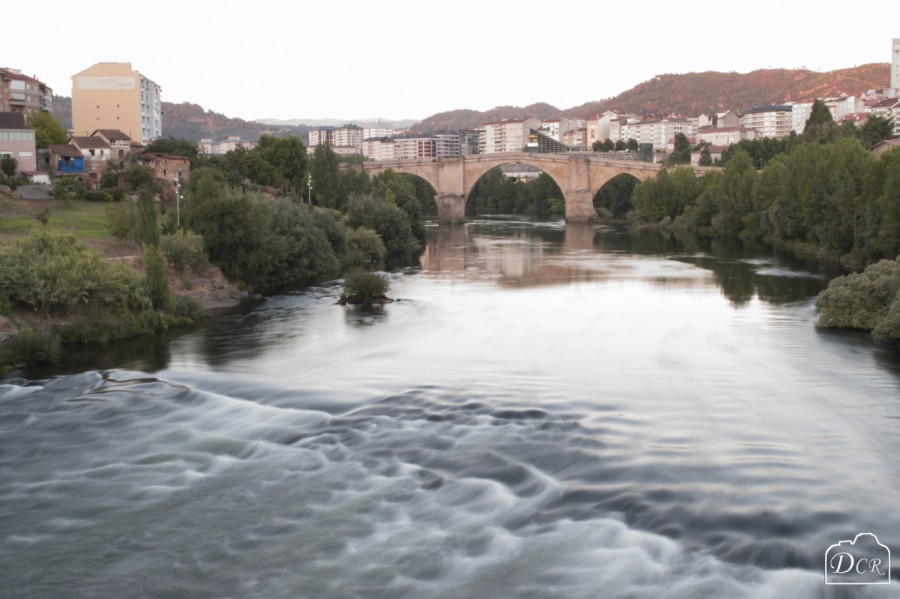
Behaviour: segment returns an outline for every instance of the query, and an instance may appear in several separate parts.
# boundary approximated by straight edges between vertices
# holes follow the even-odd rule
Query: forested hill
[[[413,129],[420,131],[467,129],[482,123],[505,118],[522,118],[529,116],[544,118],[557,118],[561,116],[588,118],[608,110],[635,113],[642,116],[677,114],[687,116],[723,111],[728,109],[738,111],[755,106],[790,101],[811,101],[818,97],[828,97],[846,94],[859,95],[868,90],[884,88],[889,85],[890,67],[889,63],[876,63],[822,73],[806,70],[772,69],[758,70],[746,74],[714,72],[660,75],[614,97],[566,109],[558,109],[547,104],[537,104],[526,107],[498,107],[488,111],[458,110],[436,114],[423,120]]]
[[[202,138],[211,138],[215,140],[221,140],[229,136],[239,136],[246,141],[257,141],[260,135],[267,133],[277,135],[297,134],[305,140],[309,127],[297,126],[277,126],[248,121],[238,118],[231,118],[209,110],[204,110],[200,105],[189,103],[177,103],[162,102],[163,120],[163,136],[168,137],[178,137],[198,141]],[[53,95],[53,113],[63,127],[69,129],[72,123],[71,98]]]

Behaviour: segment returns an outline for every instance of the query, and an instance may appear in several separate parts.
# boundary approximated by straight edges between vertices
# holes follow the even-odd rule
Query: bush
[[[145,290],[145,294],[148,296],[153,307],[158,310],[165,310],[170,306],[171,300],[169,287],[162,259],[159,252],[155,246],[150,246],[145,249],[142,258],[145,272],[143,284]]]
[[[52,194],[54,199],[62,201],[71,200],[79,200],[84,199],[86,192],[85,188],[81,181],[76,177],[72,176],[66,176],[60,178],[53,186]]]
[[[135,205],[130,201],[119,203],[115,205],[106,207],[105,211],[107,220],[107,225],[113,237],[121,241],[134,242],[134,236],[133,232],[137,216]]]
[[[62,345],[60,336],[49,328],[33,329],[27,326],[20,333],[3,351],[0,357],[0,365],[16,366],[58,362],[62,353]]]
[[[188,231],[179,230],[172,233],[161,236],[159,248],[173,267],[179,272],[196,272],[205,268],[208,264],[208,258],[204,248],[204,240],[202,236]]]
[[[105,261],[99,253],[86,247],[69,234],[58,234],[41,230],[28,237],[0,244],[0,287],[13,303],[23,304],[49,312],[66,312],[78,305],[90,302],[117,309],[131,309],[142,306],[145,299],[140,292],[139,279],[127,265]]]
[[[378,273],[356,272],[346,275],[344,283],[344,288],[339,303],[344,304],[354,304],[371,305],[378,301],[387,300],[386,294],[390,286],[389,280],[386,275]]]
[[[349,269],[358,268],[363,268],[367,270],[379,269],[383,267],[386,249],[383,242],[376,232],[366,227],[358,227],[349,234],[347,241],[347,251],[345,255],[345,268]]]
[[[900,289],[900,261],[883,260],[866,268],[864,272],[836,278],[831,281],[827,289],[821,293],[815,304],[820,314],[818,325],[823,327],[848,328],[867,330],[876,329],[888,316]]]

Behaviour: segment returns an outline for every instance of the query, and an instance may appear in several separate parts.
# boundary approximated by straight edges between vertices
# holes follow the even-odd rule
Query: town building
[[[92,137],[97,137],[106,142],[109,147],[109,160],[117,162],[120,167],[124,167],[126,158],[132,148],[132,140],[123,132],[116,129],[100,129],[91,133]]]
[[[16,112],[26,114],[36,111],[52,111],[52,89],[38,79],[24,75],[20,70],[9,68],[0,68],[0,112]]]
[[[687,119],[664,119],[659,120],[630,122],[623,127],[621,139],[634,139],[640,144],[652,144],[653,150],[665,150],[669,142],[679,133],[689,137],[693,137],[693,123]]]
[[[883,140],[879,142],[872,147],[872,151],[876,156],[880,158],[885,152],[893,150],[900,148],[900,139],[889,139],[887,140]]]
[[[789,135],[793,126],[792,109],[791,105],[768,105],[750,108],[744,111],[741,117],[741,126],[747,128],[756,130],[757,137],[781,138]]]
[[[258,142],[253,142],[242,140],[241,136],[228,136],[226,140],[215,141],[211,138],[201,138],[198,148],[201,153],[208,155],[223,155],[240,147],[248,150],[252,150],[258,146]]]
[[[86,136],[99,129],[115,129],[123,132],[133,140],[146,144],[162,135],[161,89],[159,85],[132,68],[130,63],[118,63],[106,62],[97,64],[72,76],[72,109],[73,131],[76,136]]]
[[[483,154],[513,152],[519,152],[526,148],[530,131],[539,129],[542,124],[541,119],[530,117],[525,119],[509,120],[503,120],[479,125],[476,129],[479,134],[479,153]]]
[[[308,150],[311,154],[318,145],[329,145],[334,152],[341,155],[361,154],[364,129],[354,124],[348,124],[341,127],[323,127],[308,131]]]
[[[706,147],[710,154],[710,158],[713,163],[719,160],[726,149],[726,147],[721,145],[711,145]],[[691,156],[691,166],[695,167],[700,166],[700,162],[702,155],[702,150],[692,151]]]
[[[382,127],[363,128],[363,140],[372,139],[381,139],[387,137],[392,137],[398,133],[393,130],[394,129]]]
[[[756,135],[756,130],[739,127],[710,127],[699,128],[695,135],[697,143],[706,142],[714,146],[728,146],[746,139],[749,140],[755,139]]]
[[[37,170],[37,163],[35,133],[26,123],[24,112],[0,112],[0,158],[11,157],[17,161],[17,173],[25,175],[34,175]]]
[[[900,136],[900,99],[896,98],[887,98],[869,107],[869,112],[873,115],[886,119],[893,119],[894,129],[893,133],[895,137]]]
[[[896,91],[895,96],[900,94],[900,38],[894,38],[892,41],[892,56],[891,79],[891,87]]]
[[[562,136],[561,143],[571,148],[583,149],[587,147],[587,128],[579,128],[575,129],[568,129]]]
[[[184,156],[158,153],[144,153],[138,156],[138,160],[152,171],[155,177],[169,182],[174,184],[177,182],[182,184],[188,181],[190,173],[190,159]]]
[[[84,156],[79,149],[72,145],[68,144],[58,144],[48,146],[51,168],[49,169],[57,174],[79,174],[84,173]]]
[[[436,159],[457,157],[461,155],[460,134],[427,134],[425,135],[406,135],[389,138],[363,140],[361,147],[362,154],[373,161],[422,159]]]

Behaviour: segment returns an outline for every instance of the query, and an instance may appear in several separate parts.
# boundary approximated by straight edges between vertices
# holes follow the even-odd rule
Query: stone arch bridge
[[[361,168],[372,177],[388,169],[421,177],[434,187],[439,220],[443,222],[454,222],[464,218],[466,201],[476,182],[491,169],[507,164],[521,164],[533,166],[550,176],[558,185],[564,196],[566,220],[570,222],[587,222],[597,215],[593,205],[593,198],[603,185],[618,174],[627,173],[641,180],[654,177],[663,167],[659,164],[628,160],[613,160],[606,156],[586,154],[540,154],[521,152],[482,154],[428,161],[420,159],[362,163]]]

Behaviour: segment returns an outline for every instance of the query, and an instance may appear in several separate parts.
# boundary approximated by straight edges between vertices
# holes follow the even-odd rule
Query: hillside
[[[239,136],[246,141],[256,141],[263,134],[270,134],[278,136],[291,134],[300,135],[303,139],[310,127],[298,126],[282,126],[268,125],[236,118],[230,118],[210,110],[204,110],[200,105],[189,103],[177,103],[162,102],[163,122],[163,135],[167,137],[179,137],[198,141],[202,138],[223,139],[229,136]],[[63,127],[67,129],[72,127],[71,97],[53,96],[53,113]]]
[[[889,86],[890,68],[889,63],[876,63],[822,73],[808,70],[766,69],[743,74],[737,73],[708,72],[660,75],[614,97],[562,110],[543,102],[523,107],[501,106],[485,111],[462,109],[435,114],[414,125],[410,130],[420,132],[472,129],[482,123],[505,119],[519,119],[532,116],[544,119],[567,117],[588,118],[608,110],[631,112],[644,116],[676,114],[688,116],[722,111],[728,109],[739,111],[754,106],[791,101],[810,101],[816,98],[852,94],[859,95],[867,90],[883,88]],[[163,103],[163,135],[169,137],[182,137],[198,141],[203,138],[223,139],[234,134],[248,141],[255,141],[264,133],[281,136],[295,134],[306,140],[306,133],[313,127],[302,125],[263,123],[228,117],[191,103]],[[71,98],[54,95],[53,113],[65,128],[71,128]]]
[[[572,117],[587,118],[608,110],[631,112],[644,116],[675,114],[690,116],[729,109],[738,111],[754,106],[792,101],[811,101],[816,98],[852,94],[859,95],[867,90],[883,88],[889,86],[890,68],[889,63],[876,63],[823,73],[805,70],[771,69],[759,70],[744,74],[711,72],[660,75],[612,98],[561,110],[546,104],[537,104],[526,107],[498,107],[488,111],[458,110],[436,114],[423,120],[413,130],[424,131],[467,129],[482,123],[503,118],[523,118],[530,115],[545,118]]]

